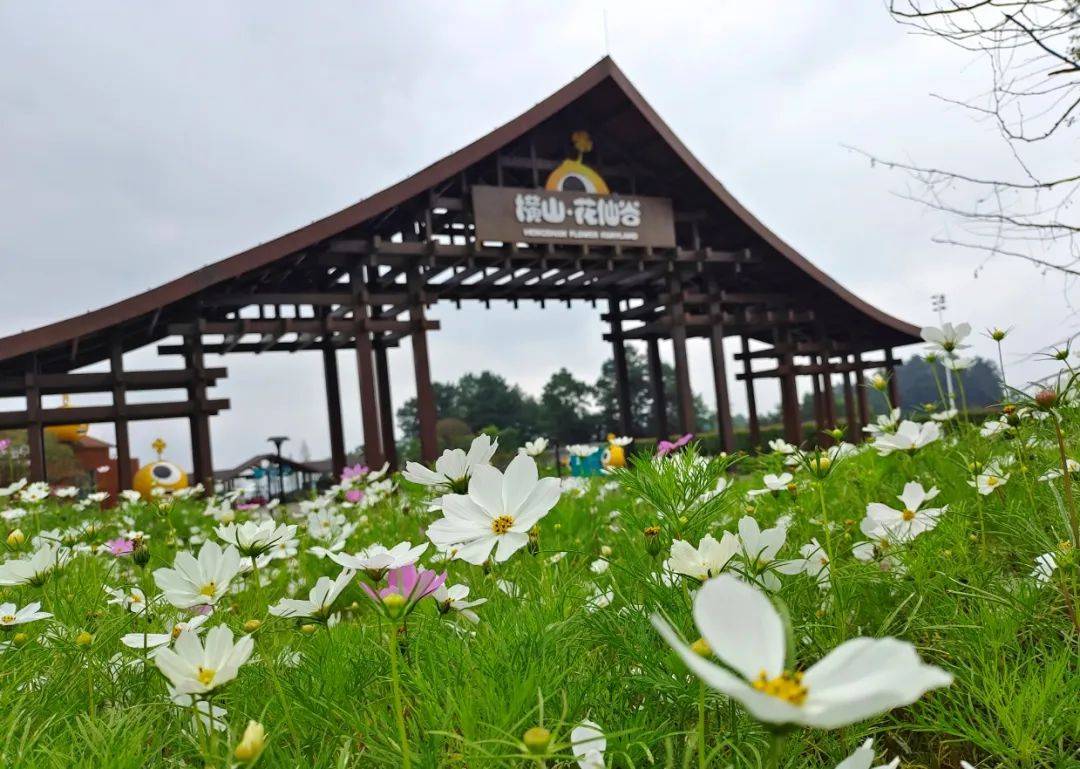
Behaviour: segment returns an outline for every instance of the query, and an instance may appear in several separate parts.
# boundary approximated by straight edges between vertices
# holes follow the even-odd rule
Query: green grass
[[[976,426],[956,425],[940,440],[914,454],[879,457],[871,450],[839,462],[822,482],[797,470],[798,493],[744,498],[766,472],[780,471],[781,456],[714,460],[681,486],[645,465],[614,482],[596,479],[582,496],[566,494],[540,525],[539,553],[522,550],[505,563],[486,568],[451,562],[449,582],[469,584],[473,597],[486,597],[478,627],[439,613],[431,600],[414,611],[399,642],[406,728],[415,767],[538,766],[519,743],[526,729],[542,723],[563,746],[571,727],[588,717],[607,732],[610,767],[698,767],[698,685],[658,637],[647,617],[660,610],[689,638],[695,638],[688,585],[667,587],[652,577],[676,536],[696,542],[750,512],[764,525],[785,514],[793,516],[784,557],[822,532],[822,517],[833,523],[832,594],[822,593],[808,576],[784,576],[780,595],[791,611],[801,666],[811,664],[841,642],[856,635],[894,636],[914,642],[923,657],[955,674],[955,683],[906,708],[831,732],[799,730],[791,734],[781,766],[832,768],[868,736],[874,736],[879,758],[900,756],[904,767],[953,769],[963,758],[980,767],[1080,768],[1080,646],[1061,586],[1080,596],[1077,566],[1063,566],[1054,585],[1040,586],[1029,577],[1035,558],[1068,538],[1061,482],[1037,482],[1036,477],[1059,463],[1051,422],[1024,420],[1013,438],[980,439]],[[390,632],[354,584],[341,597],[342,623],[307,634],[295,621],[268,617],[266,607],[284,596],[304,596],[318,576],[338,574],[336,564],[310,556],[303,524],[299,558],[274,563],[261,590],[246,587],[226,600],[209,624],[224,622],[240,634],[247,619],[264,620],[254,635],[256,656],[213,700],[228,713],[229,732],[208,746],[191,727],[189,714],[171,705],[157,668],[117,667],[110,660],[140,661],[140,653],[121,646],[119,636],[142,629],[140,618],[106,602],[103,585],[137,584],[154,596],[153,569],[170,564],[177,549],[198,549],[169,532],[214,534],[200,502],[181,499],[164,511],[144,503],[127,512],[150,537],[151,563],[144,569],[103,555],[80,555],[40,587],[3,588],[2,599],[21,605],[38,599],[56,619],[23,626],[27,641],[0,654],[0,766],[29,768],[225,766],[249,718],[263,722],[270,736],[260,767],[393,767],[401,764],[390,683]],[[849,556],[868,502],[892,502],[909,479],[942,489],[934,505],[950,505],[937,527],[894,553],[907,569],[888,573]],[[705,698],[706,766],[762,767],[769,734],[738,706],[711,692]],[[423,528],[431,519],[416,489],[404,489],[372,509],[348,543],[350,553],[376,542],[424,541]],[[980,498],[969,485],[969,461],[1004,455],[1022,457],[1002,491]],[[88,515],[50,501],[17,523],[29,537],[39,529],[68,526]],[[732,489],[703,507],[693,501],[723,471],[735,479]],[[592,612],[585,607],[597,584],[615,591],[612,605]],[[89,539],[96,545],[122,529],[117,511],[103,511],[106,528]],[[661,555],[648,554],[642,529],[661,524]],[[1069,450],[1080,418],[1073,408],[1061,415]],[[611,548],[606,574],[589,570],[603,548]],[[175,612],[161,607],[150,624],[158,630]],[[497,587],[498,579],[515,583],[520,595],[512,598]],[[572,765],[564,748],[545,765]],[[88,647],[73,640],[83,629],[94,636]]]

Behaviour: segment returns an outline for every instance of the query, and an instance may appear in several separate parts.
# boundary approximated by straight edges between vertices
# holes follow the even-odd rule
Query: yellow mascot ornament
[[[625,448],[631,443],[633,439],[629,437],[619,437],[612,433],[607,434],[608,447],[605,450],[602,459],[603,466],[608,469],[625,467],[626,463],[626,455]]]
[[[166,444],[160,437],[153,442],[152,447],[157,454],[157,460],[141,467],[135,475],[132,482],[132,487],[146,500],[153,500],[155,488],[170,493],[188,487],[188,476],[180,467],[173,463],[162,459]]]
[[[592,150],[594,144],[586,131],[575,131],[570,138],[577,152],[577,159],[567,159],[554,169],[546,180],[545,189],[550,191],[583,192],[607,196],[610,192],[604,179],[593,169],[583,162],[584,155]]]
[[[88,429],[88,425],[84,423],[78,424],[57,425],[46,427],[45,432],[56,438],[56,440],[62,443],[75,443],[87,435]],[[63,395],[61,408],[66,409],[71,408],[70,398],[67,394]]]

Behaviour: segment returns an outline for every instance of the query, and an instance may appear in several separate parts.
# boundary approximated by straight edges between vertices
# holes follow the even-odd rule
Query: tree
[[[403,439],[413,439],[419,437],[419,422],[416,397],[408,399],[398,408],[397,413],[398,426]],[[456,416],[457,386],[452,383],[433,382],[432,386],[435,394],[436,408],[437,417]]]
[[[890,11],[896,21],[983,57],[989,70],[990,86],[986,95],[973,102],[948,101],[969,109],[977,120],[992,120],[1003,140],[1003,153],[1017,166],[1014,178],[993,178],[870,157],[890,168],[902,170],[915,179],[924,192],[918,196],[926,206],[946,212],[959,221],[966,235],[940,237],[936,241],[1022,259],[1045,269],[1080,276],[1080,256],[1075,239],[1080,227],[1069,204],[1080,188],[1080,170],[1061,170],[1062,159],[1070,155],[1072,137],[1068,132],[1080,108],[1080,4],[1075,0],[891,0]]]
[[[549,438],[561,444],[584,442],[598,439],[605,423],[593,407],[594,389],[585,382],[577,379],[566,369],[562,368],[553,374],[544,387],[540,400],[540,431]]]
[[[941,393],[945,386],[943,372],[939,365],[929,363],[921,357],[913,356],[897,369],[897,373],[901,402],[906,409],[917,408],[930,403],[940,404],[943,399]],[[960,393],[961,388],[957,387],[957,406],[962,409],[965,404],[970,409],[985,408],[1001,402],[1002,398],[1001,380],[998,368],[994,363],[982,358],[976,358],[974,365],[970,368],[960,372],[957,378],[962,387],[963,399]]]

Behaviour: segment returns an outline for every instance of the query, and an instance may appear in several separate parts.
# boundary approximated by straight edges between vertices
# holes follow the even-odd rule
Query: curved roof
[[[918,327],[893,317],[855,295],[806,259],[742,206],[698,160],[651,107],[610,57],[604,57],[579,77],[517,117],[474,142],[432,164],[400,182],[320,220],[185,275],[143,293],[93,311],[0,339],[0,361],[9,360],[54,346],[68,344],[181,301],[215,285],[260,268],[366,222],[468,168],[534,128],[601,84],[610,80],[701,183],[744,224],[794,267],[867,319],[889,330],[897,345],[919,341]]]

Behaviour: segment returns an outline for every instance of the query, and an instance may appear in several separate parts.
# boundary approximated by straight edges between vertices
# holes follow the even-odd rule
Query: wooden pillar
[[[28,421],[27,430],[27,439],[29,471],[29,480],[33,482],[43,482],[47,480],[47,469],[44,444],[44,433],[41,414],[42,408],[40,387],[38,381],[38,364],[35,356],[32,366],[32,370],[25,375],[25,383]]]
[[[122,341],[118,338],[114,338],[111,343],[110,354],[110,363],[113,382],[112,399],[118,415],[114,422],[117,462],[117,475],[118,491],[130,489],[132,484],[131,457],[128,423],[126,415],[126,389],[123,368],[123,350]]]
[[[422,277],[418,265],[413,265],[408,272],[407,281],[410,304],[410,317],[413,326],[411,339],[417,395],[417,405],[422,461],[430,463],[435,461],[439,455],[437,435],[437,414],[435,394],[431,378],[426,330],[425,305]]]
[[[650,335],[647,339],[647,358],[649,377],[652,393],[654,420],[656,427],[657,437],[663,439],[670,435],[667,419],[667,411],[666,390],[663,375],[663,369],[659,351],[659,338]]]
[[[836,411],[835,394],[832,379],[832,370],[828,353],[821,356],[824,410],[824,415],[826,426],[829,430],[836,427]]]
[[[825,430],[824,404],[820,375],[816,369],[819,360],[817,356],[811,356],[810,361],[813,372],[811,375],[812,387],[812,392],[813,414],[816,427],[819,432]]]
[[[892,349],[884,350],[886,361],[886,368],[888,376],[888,392],[890,401],[893,408],[898,408],[902,405],[900,399],[899,385],[897,375],[897,370],[893,356]]]
[[[749,341],[747,337],[743,336],[741,341],[747,401],[749,443],[752,448],[759,447],[761,443],[760,428],[756,404],[755,381],[752,375],[752,361],[750,354]]]
[[[363,277],[363,267],[356,264],[350,275],[353,298],[355,345],[361,406],[361,416],[364,444],[364,461],[370,467],[377,468],[383,466],[385,459],[381,439],[378,416],[378,403],[376,391],[372,338],[368,326],[370,311],[366,286]]]
[[[620,303],[619,299],[613,297],[608,299],[608,304],[611,332],[616,397],[618,409],[618,428],[621,435],[628,436],[634,435],[634,428],[631,407],[628,366],[626,356],[625,342],[622,336],[622,325]]]
[[[390,470],[398,470],[398,461],[394,431],[394,417],[386,345],[378,344],[374,348],[380,417],[381,432],[385,458]]]
[[[719,301],[720,290],[714,278],[709,280],[709,293],[712,299],[709,306],[712,319],[709,336],[715,392],[717,416],[717,429],[723,451],[730,452],[735,450],[734,428],[732,422],[727,382],[726,365],[723,340],[724,336],[722,321],[722,306]]]
[[[322,350],[329,430],[330,451],[334,478],[340,478],[346,464],[346,455],[342,417],[339,375],[333,334],[323,333]]]
[[[774,343],[781,346],[785,350],[777,356],[778,367],[785,370],[779,376],[781,395],[782,420],[785,440],[795,445],[800,445],[803,439],[802,430],[802,422],[796,384],[796,378],[793,370],[794,362],[793,356],[790,351],[792,343],[789,332],[782,332],[778,327],[774,332]]]
[[[681,277],[676,271],[669,280],[671,331],[675,376],[677,408],[680,433],[691,433],[695,426],[695,417],[693,403],[693,395],[690,382],[686,343],[687,336],[684,297]]]
[[[197,483],[202,483],[208,495],[214,493],[213,469],[209,420],[206,408],[207,401],[205,373],[202,340],[202,320],[196,319],[194,332],[188,335],[186,342],[188,368],[192,372],[194,379],[188,387],[188,398],[194,410],[189,419],[192,449],[193,471]]]
[[[860,425],[864,426],[869,424],[869,417],[870,413],[868,400],[868,396],[862,364],[861,354],[857,352],[853,355],[855,370],[855,379],[858,410],[858,418]]]
[[[861,442],[862,434],[861,425],[857,419],[854,400],[854,394],[851,380],[852,376],[851,371],[843,370],[843,387],[845,411],[847,440],[853,443],[857,443]],[[847,356],[844,356],[843,363],[847,363]]]

